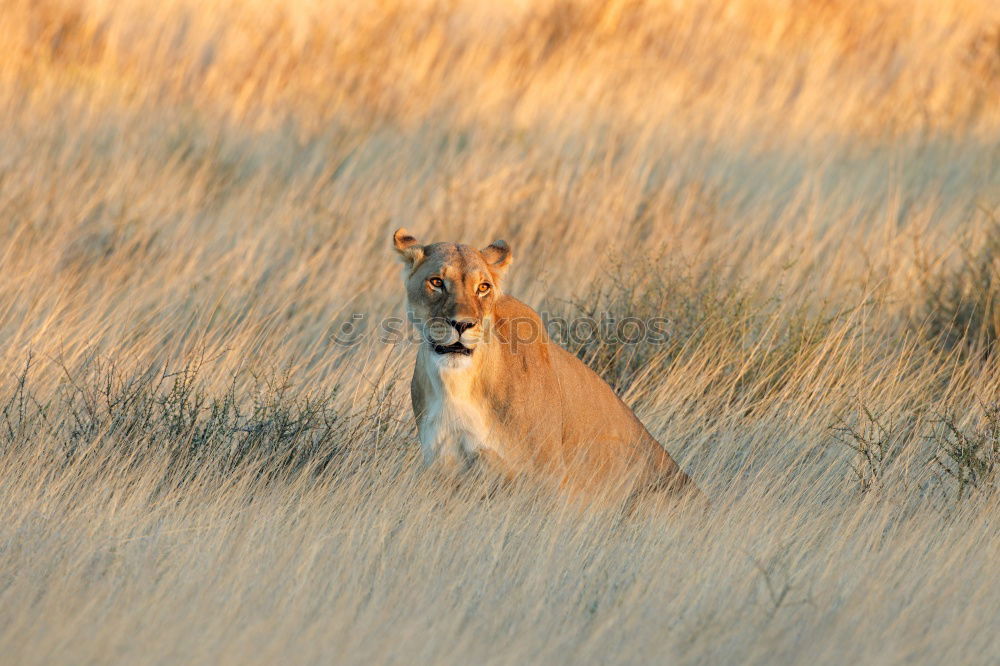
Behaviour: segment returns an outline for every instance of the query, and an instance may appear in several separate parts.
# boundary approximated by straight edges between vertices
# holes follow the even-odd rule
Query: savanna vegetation
[[[1000,6],[991,0],[556,0],[522,1],[6,0],[0,9],[0,651],[4,663],[994,663],[1000,653],[1000,528]],[[383,321],[403,315],[403,296],[389,235],[401,225],[429,240],[509,241],[515,254],[506,289],[553,318],[666,320],[663,338],[556,336],[607,379],[713,500],[708,516],[575,505],[528,482],[489,495],[472,481],[457,488],[421,471],[408,399],[413,343],[386,339]]]

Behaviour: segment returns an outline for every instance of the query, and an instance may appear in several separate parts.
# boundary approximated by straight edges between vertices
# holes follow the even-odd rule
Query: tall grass
[[[594,0],[346,2],[15,0],[0,7],[0,504],[0,650],[9,663],[276,663],[375,662],[989,663],[1000,651],[997,411],[997,217],[1000,212],[1000,9],[986,0],[598,2]],[[420,470],[407,394],[413,347],[383,341],[378,323],[402,312],[402,293],[389,234],[404,225],[428,239],[510,242],[516,257],[506,290],[553,317],[663,318],[667,337],[659,341],[563,340],[611,383],[713,500],[708,517],[572,504],[528,483],[499,492],[446,482]]]

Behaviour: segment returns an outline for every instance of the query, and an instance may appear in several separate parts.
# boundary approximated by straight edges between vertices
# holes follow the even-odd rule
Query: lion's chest
[[[429,373],[431,392],[426,398],[424,414],[418,425],[419,435],[424,460],[428,465],[437,463],[449,467],[463,468],[472,465],[482,450],[490,447],[490,432],[486,416],[473,390],[471,373],[458,369],[434,367]]]

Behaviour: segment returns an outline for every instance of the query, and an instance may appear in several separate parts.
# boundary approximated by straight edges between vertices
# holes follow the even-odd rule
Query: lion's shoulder
[[[498,299],[494,312],[494,319],[496,330],[504,344],[507,357],[517,357],[518,362],[532,364],[539,362],[548,363],[550,351],[550,343],[544,320],[533,308],[513,297],[505,295]]]

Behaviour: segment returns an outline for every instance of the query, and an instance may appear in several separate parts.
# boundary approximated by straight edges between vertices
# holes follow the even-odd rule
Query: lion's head
[[[458,243],[436,243],[422,245],[402,227],[393,234],[394,246],[404,262],[404,280],[410,316],[432,351],[440,355],[471,356],[489,329],[494,306],[501,295],[501,279],[512,261],[511,249],[503,240],[497,240],[482,250]]]

